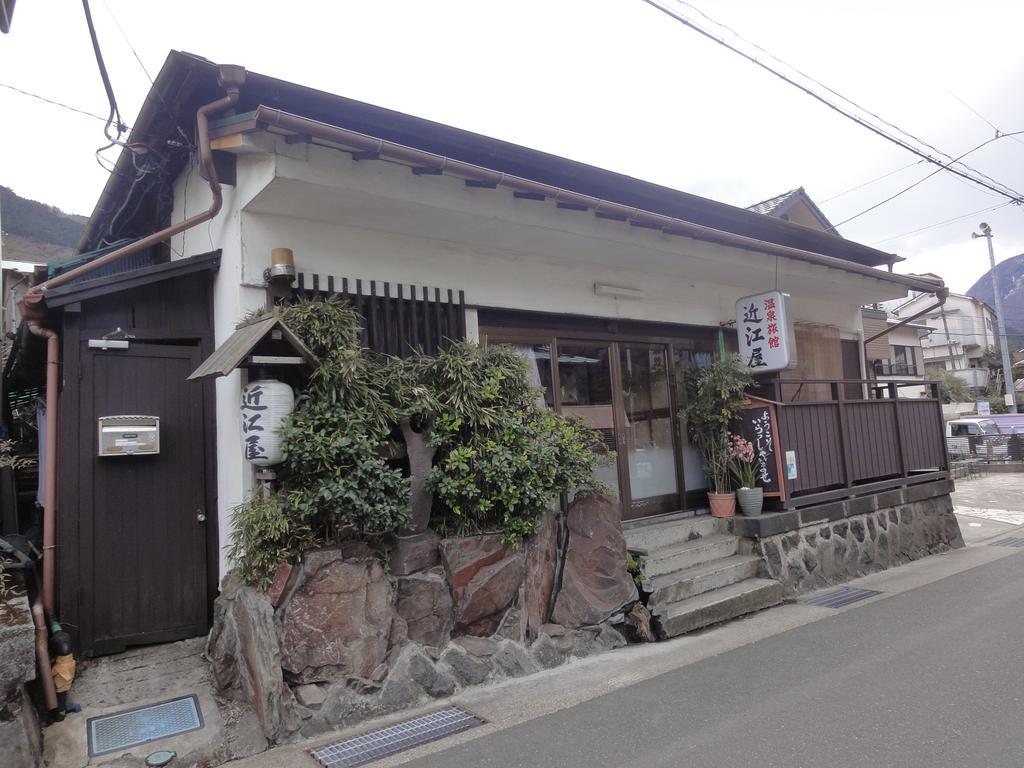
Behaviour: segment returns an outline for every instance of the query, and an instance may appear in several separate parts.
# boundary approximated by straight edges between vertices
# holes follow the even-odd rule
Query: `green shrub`
[[[602,458],[594,450],[600,443],[600,435],[577,419],[560,416],[537,407],[537,393],[529,386],[524,360],[509,346],[480,347],[471,343],[460,343],[424,363],[424,377],[437,403],[433,414],[431,440],[438,448],[438,458],[429,483],[442,507],[447,523],[460,535],[488,529],[500,529],[506,542],[516,544],[525,536],[535,532],[543,513],[561,492],[577,488],[595,490],[594,470]]]
[[[303,550],[316,545],[317,539],[312,530],[300,519],[288,513],[279,494],[275,493],[265,496],[257,488],[245,501],[233,508],[231,515],[232,533],[227,555],[235,563],[242,578],[264,589],[270,585],[274,570],[279,563],[297,559]]]

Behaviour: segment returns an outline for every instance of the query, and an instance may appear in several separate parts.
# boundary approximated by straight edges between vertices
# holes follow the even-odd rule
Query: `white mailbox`
[[[138,415],[117,415],[98,418],[98,453],[99,457],[112,456],[147,455],[160,453],[159,417]]]

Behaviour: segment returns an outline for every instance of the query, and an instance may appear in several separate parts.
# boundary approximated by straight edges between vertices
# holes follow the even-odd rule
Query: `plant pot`
[[[761,513],[763,505],[763,488],[759,487],[753,488],[741,488],[736,491],[736,497],[743,514],[748,516],[757,515]]]
[[[736,493],[720,493],[708,492],[709,504],[712,516],[721,518],[734,517],[736,509]]]

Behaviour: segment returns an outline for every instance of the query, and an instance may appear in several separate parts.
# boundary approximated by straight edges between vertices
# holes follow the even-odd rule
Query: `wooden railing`
[[[868,380],[810,380],[805,382],[785,381],[772,382],[778,428],[780,457],[796,459],[783,474],[785,507],[801,506],[946,476],[949,466],[944,437],[944,424],[937,383],[910,381],[879,382]],[[826,400],[784,402],[780,395],[800,383],[816,385],[816,391],[829,391],[832,395]],[[927,397],[900,397],[901,390],[911,387],[916,395],[923,387]]]

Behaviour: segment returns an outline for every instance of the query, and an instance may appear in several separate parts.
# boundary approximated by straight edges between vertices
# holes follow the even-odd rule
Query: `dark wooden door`
[[[860,343],[855,340],[841,340],[842,366],[842,375],[844,379],[862,379]],[[849,399],[859,399],[864,396],[861,384],[845,384],[844,389],[844,398]]]
[[[80,615],[83,651],[90,654],[112,653],[130,645],[163,642],[204,634],[208,628],[205,515],[214,511],[205,509],[204,397],[201,384],[185,380],[202,360],[197,346],[132,343],[128,350],[82,350],[81,504],[80,543],[82,578]],[[160,451],[158,455],[98,457],[97,418],[114,415],[143,415],[160,417]]]

